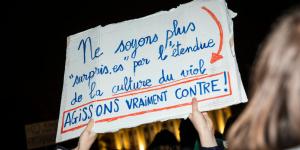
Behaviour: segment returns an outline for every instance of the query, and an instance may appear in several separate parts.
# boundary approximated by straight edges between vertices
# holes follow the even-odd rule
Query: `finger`
[[[209,122],[209,117],[207,112],[201,112],[202,115],[205,121],[205,122]]]
[[[198,110],[198,103],[195,97],[194,99],[193,97],[192,102],[192,112],[197,112]]]
[[[203,112],[203,115],[210,129],[211,128],[213,131],[214,129],[213,123],[207,112]]]
[[[90,119],[87,125],[86,129],[87,131],[91,131],[94,125],[94,120],[92,119]]]
[[[207,122],[211,123],[212,121],[209,116],[207,112],[202,112],[202,114]]]
[[[202,114],[206,120],[209,118],[208,113],[206,112],[202,112]]]

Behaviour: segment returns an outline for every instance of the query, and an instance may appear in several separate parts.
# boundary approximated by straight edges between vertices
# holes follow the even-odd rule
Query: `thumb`
[[[197,112],[198,110],[198,103],[196,98],[193,98],[192,101],[192,112]]]
[[[92,129],[94,125],[94,120],[92,119],[90,119],[87,125],[86,130],[88,131],[92,131]]]

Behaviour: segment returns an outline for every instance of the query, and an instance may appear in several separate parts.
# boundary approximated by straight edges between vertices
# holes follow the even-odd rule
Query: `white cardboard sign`
[[[99,26],[68,37],[64,82],[56,142],[60,142],[79,136],[89,120],[93,118],[95,122],[93,130],[99,133],[113,132],[123,128],[133,127],[141,124],[177,118],[186,118],[191,111],[191,101],[194,96],[199,102],[199,110],[204,111],[213,110],[247,101],[236,62],[233,41],[233,26],[232,19],[235,14],[229,10],[223,0],[195,0],[168,11],[160,12],[146,17],[109,25],[103,27]]]

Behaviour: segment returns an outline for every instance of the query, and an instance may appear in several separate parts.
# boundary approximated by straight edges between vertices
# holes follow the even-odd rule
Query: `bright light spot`
[[[139,144],[139,150],[145,150],[144,144],[141,142]]]

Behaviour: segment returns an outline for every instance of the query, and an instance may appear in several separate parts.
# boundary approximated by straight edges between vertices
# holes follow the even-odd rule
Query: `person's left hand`
[[[97,137],[97,133],[93,132],[92,130],[94,123],[93,119],[90,119],[85,129],[80,136],[79,139],[78,146],[73,150],[89,150],[96,139]]]
[[[199,135],[202,148],[203,147],[213,147],[217,146],[217,143],[214,134],[214,129],[212,120],[210,118],[206,112],[200,113],[202,112],[198,111],[198,103],[195,97],[192,100],[192,112],[189,116],[189,118],[193,124],[197,131]]]

